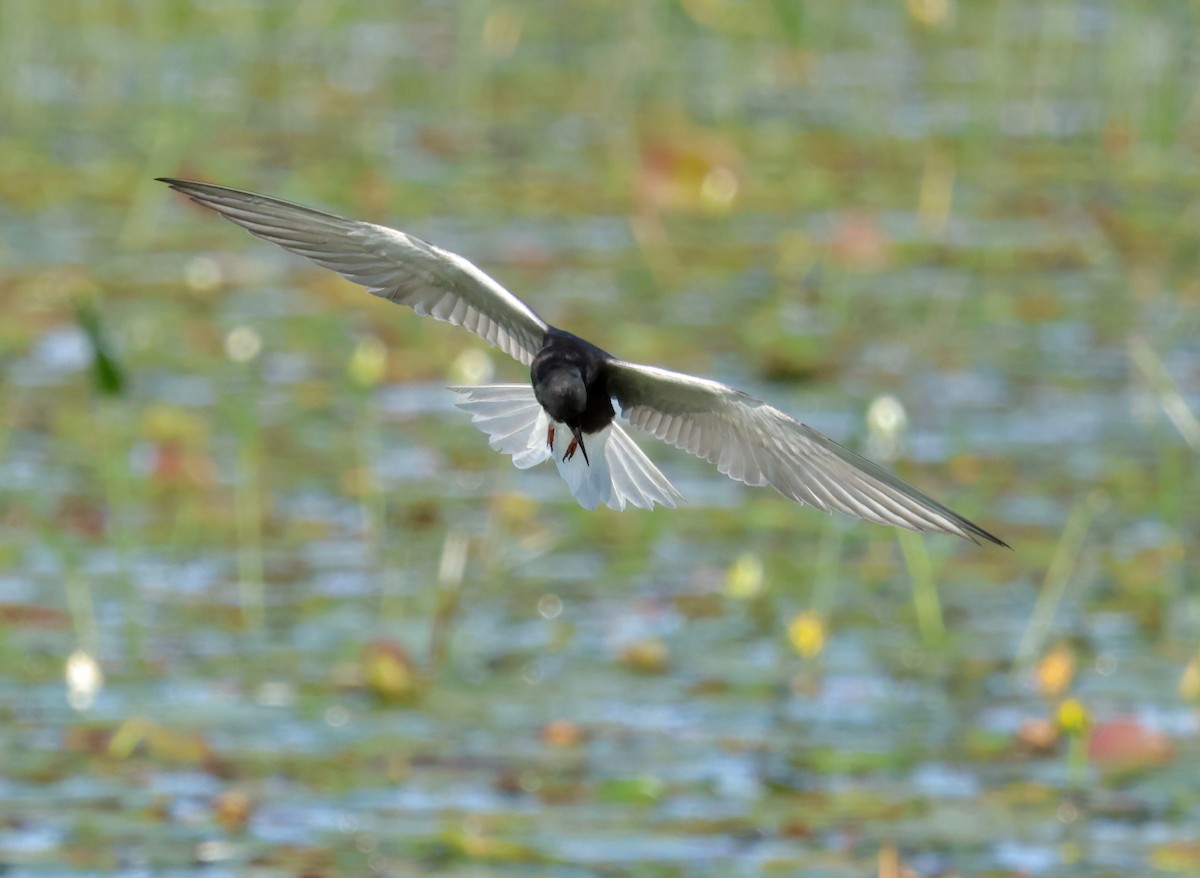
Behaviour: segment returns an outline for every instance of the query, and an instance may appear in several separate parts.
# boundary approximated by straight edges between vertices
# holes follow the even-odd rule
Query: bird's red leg
[[[562,459],[565,461],[570,460],[573,456],[577,448],[582,452],[586,463],[590,466],[590,461],[583,440],[581,433],[575,432]]]
[[[555,427],[552,423],[548,426],[547,439],[547,446],[553,450],[554,439],[555,437]]]

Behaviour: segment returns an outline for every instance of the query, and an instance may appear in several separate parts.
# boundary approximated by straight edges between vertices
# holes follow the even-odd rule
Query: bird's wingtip
[[[977,525],[972,525],[968,535],[971,540],[978,545],[981,541],[977,537],[985,541],[1007,549],[1012,550],[1012,546],[997,536]]]
[[[166,184],[169,188],[187,195],[191,196],[199,192],[206,191],[223,190],[229,188],[214,184],[169,177],[157,177],[153,180]]]

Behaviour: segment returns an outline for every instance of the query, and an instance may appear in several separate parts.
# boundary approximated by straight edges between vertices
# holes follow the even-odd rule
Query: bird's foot
[[[572,459],[577,449],[581,451],[586,462],[590,467],[590,461],[580,432],[575,432],[562,459],[565,461]]]
[[[555,426],[551,423],[548,427],[547,436],[547,446],[552,450],[553,450],[555,435]]]

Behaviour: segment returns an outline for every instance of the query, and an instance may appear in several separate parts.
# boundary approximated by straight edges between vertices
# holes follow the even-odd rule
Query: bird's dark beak
[[[584,444],[582,432],[578,429],[574,429],[572,439],[567,448],[563,458],[564,461],[570,460],[573,456],[577,448],[582,452],[586,463],[590,466],[590,460]]]

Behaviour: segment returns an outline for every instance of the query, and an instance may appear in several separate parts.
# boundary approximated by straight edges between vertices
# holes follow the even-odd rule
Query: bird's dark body
[[[602,349],[570,333],[550,326],[546,332],[543,344],[531,363],[531,380],[536,399],[553,419],[568,426],[574,433],[592,434],[604,429],[614,420],[615,412],[607,386],[606,364],[614,358]]]

